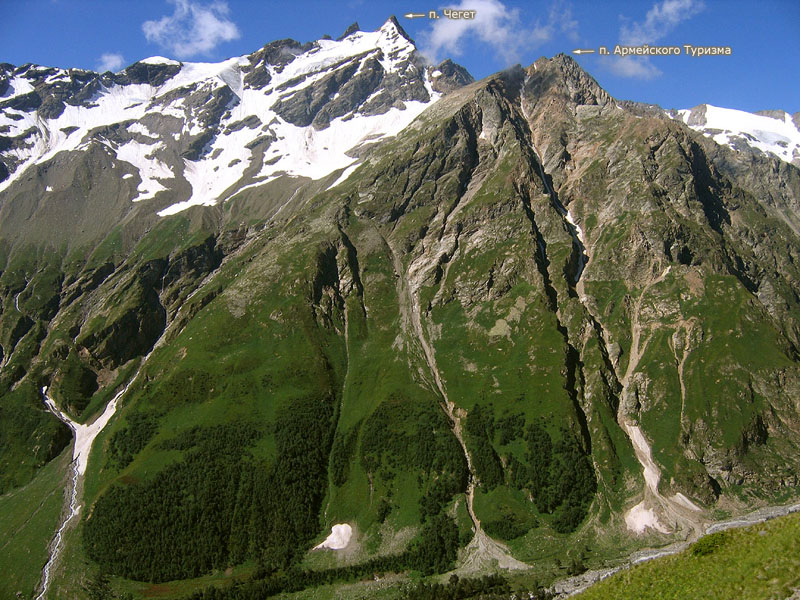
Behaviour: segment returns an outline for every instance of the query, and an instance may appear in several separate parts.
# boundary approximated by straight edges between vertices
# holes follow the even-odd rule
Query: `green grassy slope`
[[[632,600],[637,599],[679,600],[690,598],[701,600],[761,600],[790,598],[800,587],[800,514],[794,514],[742,529],[735,529],[706,536],[685,551],[676,555],[653,560],[616,574],[574,597],[584,600]]]
[[[40,582],[43,567],[48,557],[48,546],[56,530],[64,502],[65,472],[71,458],[71,450],[67,449],[56,459],[47,464],[29,483],[0,497],[0,571],[5,574],[0,580],[0,596],[10,598],[21,592],[24,598],[32,597],[35,586]]]
[[[474,510],[486,533],[547,576],[582,555],[593,565],[640,544],[666,543],[668,536],[633,537],[621,522],[624,511],[642,499],[642,470],[618,421],[621,414],[642,425],[662,472],[662,494],[680,492],[711,509],[719,495],[783,497],[796,492],[797,416],[794,403],[800,373],[790,331],[759,301],[739,260],[758,263],[745,242],[710,213],[693,181],[705,177],[690,143],[660,118],[642,118],[616,110],[579,123],[558,102],[520,105],[521,83],[500,77],[444,99],[415,125],[375,151],[346,184],[302,198],[275,222],[220,226],[179,216],[166,218],[137,240],[112,231],[85,268],[37,256],[3,273],[3,347],[16,344],[0,407],[15,417],[1,420],[3,485],[19,485],[34,476],[60,427],[41,407],[40,385],[49,383],[56,399],[77,418],[89,419],[134,372],[157,339],[161,340],[96,443],[85,481],[81,523],[68,534],[54,593],[77,598],[91,582],[142,597],[177,598],[241,578],[254,596],[337,581],[347,585],[378,573],[410,573],[410,579],[454,568],[456,551],[473,537],[464,492],[476,481]],[[309,553],[336,522],[354,526],[354,544],[344,553]],[[757,227],[770,225],[751,196],[728,190],[721,179],[710,182],[736,218],[734,198]],[[589,265],[578,283],[579,247],[560,202],[583,222]],[[64,268],[59,313],[47,320],[48,294],[58,280],[50,264]],[[626,378],[636,327],[642,356]],[[596,160],[601,149],[615,160],[613,173]],[[461,432],[472,462],[471,474],[455,432]],[[656,137],[665,149],[657,162],[649,155]],[[758,250],[777,263],[778,247]],[[0,519],[14,512],[0,503]],[[25,432],[45,432],[41,443]]]

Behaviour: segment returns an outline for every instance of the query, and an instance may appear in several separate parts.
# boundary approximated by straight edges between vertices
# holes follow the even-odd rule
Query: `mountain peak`
[[[525,88],[536,98],[547,95],[558,95],[570,105],[604,105],[614,100],[571,56],[561,53],[551,58],[541,57],[529,66],[525,71],[529,78]]]
[[[162,64],[173,65],[178,65],[182,64],[178,61],[160,56],[152,56],[138,61],[139,63],[148,64],[154,64],[158,65]]]
[[[464,67],[455,63],[450,59],[445,59],[438,66],[428,66],[428,74],[432,87],[436,92],[445,93],[472,83],[474,79]]]
[[[415,46],[415,42],[403,28],[393,14],[387,20],[381,27],[380,31],[385,33],[390,36],[399,35]]]
[[[273,41],[254,53],[216,63],[185,63],[158,56],[140,60],[116,74],[76,73],[34,66],[12,72],[11,66],[0,71],[0,176],[0,192],[9,187],[30,167],[50,160],[58,153],[77,155],[95,147],[115,158],[118,180],[127,175],[133,185],[120,196],[122,202],[156,201],[153,210],[164,217],[194,205],[214,205],[233,197],[242,189],[259,186],[282,176],[320,179],[355,164],[364,147],[400,131],[441,94],[472,80],[464,69],[454,64],[443,65],[436,81],[426,71],[414,45],[395,18],[390,18],[377,31],[364,32],[354,23],[340,40],[323,39],[303,44],[291,39]]]
[[[352,34],[361,30],[358,22],[357,21],[348,26],[342,35],[338,39],[337,37],[337,41],[341,41]]]

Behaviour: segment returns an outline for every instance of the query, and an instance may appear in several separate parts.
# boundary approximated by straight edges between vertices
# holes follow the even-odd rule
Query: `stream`
[[[86,471],[93,441],[109,422],[116,410],[119,399],[125,394],[138,375],[138,370],[133,378],[114,397],[106,406],[102,414],[89,425],[79,423],[71,419],[67,414],[60,410],[53,399],[47,395],[47,386],[42,387],[42,393],[45,405],[53,414],[70,427],[74,436],[73,459],[71,463],[72,475],[70,485],[69,501],[64,519],[59,526],[51,544],[50,556],[43,570],[43,576],[40,593],[36,596],[36,600],[43,600],[48,592],[52,570],[57,562],[62,546],[64,532],[74,517],[78,515],[81,509],[79,489],[83,481]]]
[[[90,424],[82,424],[73,420],[59,408],[53,399],[47,395],[48,388],[44,385],[42,392],[47,409],[63,422],[68,425],[73,432],[74,438],[70,500],[64,517],[50,545],[50,556],[44,567],[41,589],[35,600],[44,600],[48,591],[51,575],[60,553],[63,542],[63,533],[73,518],[79,513],[81,508],[80,493],[94,440],[108,424],[116,411],[119,401],[137,379],[152,353],[161,345],[169,328],[167,327],[148,354],[144,357],[135,373],[124,386],[108,403],[100,416]]]
[[[74,460],[71,463],[71,469],[72,473],[70,481],[70,498],[66,516],[58,528],[51,544],[51,551],[50,556],[43,570],[43,578],[41,591],[35,600],[43,600],[49,588],[51,571],[56,562],[61,549],[63,534],[71,520],[80,512],[80,505],[78,501],[78,482],[79,478],[78,461]],[[71,426],[69,422],[66,423]]]

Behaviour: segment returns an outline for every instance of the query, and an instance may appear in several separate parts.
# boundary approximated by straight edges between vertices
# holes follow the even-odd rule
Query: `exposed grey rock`
[[[253,129],[259,127],[262,123],[258,116],[254,115],[250,115],[244,119],[231,124],[226,127],[224,131],[225,134],[228,134],[232,132],[238,131],[246,127],[246,128]]]
[[[328,104],[333,102],[332,98],[341,87],[348,83],[359,67],[359,63],[355,61],[349,61],[342,67],[337,69],[310,85],[276,102],[271,108],[286,121],[298,126],[307,126],[311,124],[319,112]]]
[[[783,122],[787,114],[784,110],[760,110],[753,113],[755,114],[772,118]]]
[[[354,22],[349,26],[347,28],[341,36],[336,41],[340,41],[344,39],[350,35],[361,30],[360,29],[358,22]]]
[[[143,62],[138,62],[133,64],[114,76],[114,81],[119,85],[138,84],[147,83],[154,86],[161,85],[178,73],[182,68],[180,64],[154,64]]]
[[[13,98],[0,102],[0,110],[8,108],[22,112],[29,112],[37,109],[42,103],[42,97],[35,91],[31,91],[31,92],[13,97]]]
[[[473,77],[462,67],[448,58],[435,67],[428,67],[428,73],[433,89],[440,93],[447,93],[471,83],[474,81]],[[432,76],[437,70],[441,74],[437,76]]]
[[[706,124],[706,117],[707,105],[701,104],[691,109],[687,121],[687,125],[692,126],[702,126]]]
[[[605,90],[601,88],[593,78],[581,68],[575,60],[564,54],[560,54],[550,59],[538,59],[527,71],[530,79],[525,84],[526,91],[530,97],[535,99],[546,90],[552,91],[557,90],[559,95],[573,105],[599,105],[603,106],[612,102],[612,98]]]

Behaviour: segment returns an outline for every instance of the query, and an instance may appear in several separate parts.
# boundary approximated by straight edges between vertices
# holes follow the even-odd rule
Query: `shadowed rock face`
[[[448,58],[435,67],[429,67],[429,75],[432,81],[432,86],[435,91],[442,93],[447,93],[454,90],[469,84],[474,81],[471,75],[462,67],[449,59]],[[431,74],[439,72],[435,76]]]

